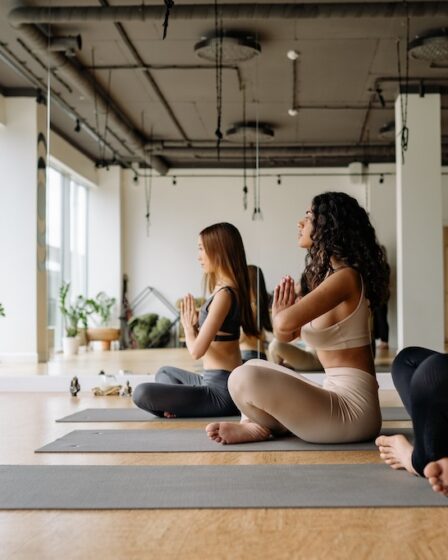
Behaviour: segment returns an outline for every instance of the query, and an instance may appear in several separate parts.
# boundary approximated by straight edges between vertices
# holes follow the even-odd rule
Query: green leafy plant
[[[59,308],[61,313],[64,318],[65,328],[67,337],[75,337],[79,331],[79,323],[81,322],[86,329],[87,326],[87,319],[88,313],[87,300],[82,296],[77,297],[74,304],[71,304],[68,300],[68,295],[70,288],[70,283],[63,283],[60,288],[59,293]]]
[[[99,317],[101,326],[106,326],[110,320],[112,312],[112,309],[116,302],[116,298],[110,297],[104,292],[99,292],[95,298],[90,298],[85,301],[85,309],[88,315],[93,314],[97,315]]]
[[[160,317],[154,313],[151,313],[132,318],[128,323],[131,336],[138,348],[146,348],[163,347],[169,342],[170,336],[171,321],[164,317]]]
[[[5,317],[5,311],[3,306],[0,302],[0,317]]]

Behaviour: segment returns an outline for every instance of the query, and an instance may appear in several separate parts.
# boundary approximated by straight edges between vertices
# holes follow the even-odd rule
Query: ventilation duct
[[[220,15],[226,19],[310,19],[335,17],[340,18],[376,18],[442,16],[448,16],[448,3],[438,1],[393,2],[357,2],[287,3],[263,3],[220,4]],[[155,20],[163,21],[165,9],[161,2],[159,6],[151,6],[140,3],[132,6],[104,6],[62,7],[54,5],[50,7],[18,7],[10,11],[8,18],[11,23],[17,25],[25,23],[56,23],[116,22]],[[215,20],[215,4],[177,4],[170,14],[170,20],[195,20],[204,19]]]

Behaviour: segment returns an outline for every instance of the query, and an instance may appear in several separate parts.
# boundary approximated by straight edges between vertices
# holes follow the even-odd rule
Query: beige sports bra
[[[312,321],[302,326],[301,331],[301,337],[304,342],[311,347],[317,350],[335,350],[355,348],[365,346],[371,344],[370,321],[370,312],[369,303],[364,294],[364,284],[361,277],[361,294],[359,302],[355,310],[349,316],[337,323],[325,328],[317,329],[313,327]]]

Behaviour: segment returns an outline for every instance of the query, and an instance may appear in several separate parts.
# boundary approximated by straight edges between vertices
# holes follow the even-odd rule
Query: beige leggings
[[[326,369],[326,378],[322,386],[287,368],[260,360],[252,360],[235,369],[229,377],[229,390],[234,401],[245,417],[277,433],[289,431],[306,441],[318,443],[337,443],[363,441],[373,439],[379,432],[381,425],[381,415],[378,396],[378,384],[374,376],[359,369],[343,367]]]
[[[276,364],[286,362],[296,370],[301,371],[324,371],[324,369],[318,358],[314,352],[305,350],[300,348],[294,344],[281,342],[274,338],[269,345],[268,353],[270,361],[274,362]]]

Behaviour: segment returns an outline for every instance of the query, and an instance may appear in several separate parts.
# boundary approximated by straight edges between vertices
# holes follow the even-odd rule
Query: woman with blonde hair
[[[200,231],[198,243],[198,259],[205,274],[206,285],[211,295],[197,313],[193,296],[188,293],[181,302],[181,322],[184,328],[187,348],[193,359],[203,358],[204,374],[200,375],[170,366],[161,367],[156,374],[156,383],[139,384],[134,392],[134,401],[137,406],[158,416],[170,417],[198,417],[235,415],[239,413],[228,391],[228,379],[230,372],[242,363],[239,346],[240,326],[248,336],[259,336],[250,304],[248,271],[243,241],[237,228],[230,223],[217,223]]]

